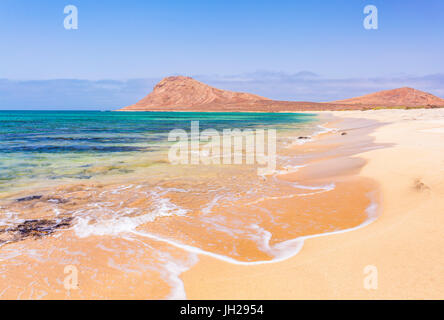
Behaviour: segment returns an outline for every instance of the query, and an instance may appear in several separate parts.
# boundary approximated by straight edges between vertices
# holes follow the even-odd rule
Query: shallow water
[[[367,219],[366,209],[371,201],[365,195],[372,190],[368,185],[329,181],[303,182],[291,178],[283,179],[306,165],[310,155],[296,153],[294,146],[302,141],[297,137],[313,135],[325,129],[319,126],[327,119],[307,114],[224,113],[171,113],[51,112],[0,112],[0,243],[0,260],[0,297],[27,298],[185,298],[185,293],[179,275],[196,262],[200,253],[232,263],[245,264],[268,263],[289,257],[300,249],[301,243],[293,240],[301,237],[353,228]],[[190,130],[190,121],[200,120],[200,129],[269,128],[277,129],[277,169],[267,176],[257,175],[257,165],[170,165],[166,155],[171,144],[167,140],[168,132],[173,129]],[[75,265],[82,275],[78,290],[66,290],[63,285],[64,269],[68,265]],[[342,195],[339,200],[333,194]]]
[[[119,175],[133,172],[137,169],[166,161],[165,154],[171,144],[168,140],[168,133],[174,129],[190,130],[190,121],[200,121],[200,130],[211,128],[220,131],[227,128],[274,128],[283,132],[295,129],[310,133],[314,130],[309,124],[316,120],[316,116],[307,114],[226,113],[188,113],[166,112],[91,112],[67,111],[63,112],[45,111],[0,111],[0,193],[39,182],[39,181],[62,182],[69,180],[88,180],[95,177],[109,175]]]

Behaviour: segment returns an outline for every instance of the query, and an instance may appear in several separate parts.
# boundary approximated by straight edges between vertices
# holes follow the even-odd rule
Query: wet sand
[[[199,256],[199,262],[181,276],[189,299],[444,299],[444,239],[442,229],[444,222],[444,112],[440,110],[421,110],[393,110],[334,112],[334,116],[346,119],[358,119],[375,120],[382,124],[369,134],[377,145],[385,145],[385,148],[363,150],[347,161],[354,169],[349,171],[344,168],[344,159],[325,160],[320,158],[318,167],[310,172],[300,171],[301,177],[318,173],[320,179],[328,174],[340,180],[351,177],[375,180],[380,191],[378,198],[379,207],[377,219],[366,226],[345,232],[306,239],[300,252],[287,260],[271,264],[249,266],[235,265],[204,256]],[[333,125],[348,133],[346,139],[366,139],[361,129],[349,129],[347,120]],[[377,286],[365,287],[369,267],[377,272]],[[328,137],[315,142],[328,153],[330,143],[335,142]],[[314,151],[315,145],[306,144],[307,152]]]
[[[222,264],[227,267],[242,266],[244,271],[253,270],[260,265],[276,266],[301,251],[304,238],[359,227],[375,218],[378,187],[372,178],[355,175],[366,162],[352,156],[364,149],[382,148],[385,144],[375,144],[369,134],[380,124],[372,120],[340,120],[340,125],[351,133],[346,135],[334,130],[323,134],[303,145],[298,142],[279,149],[279,155],[284,162],[273,175],[258,177],[256,169],[242,166],[222,167],[189,167],[149,169],[130,178],[115,179],[35,189],[33,194],[16,194],[13,198],[25,197],[23,201],[2,199],[2,210],[11,216],[2,222],[7,224],[0,229],[0,240],[5,242],[0,251],[0,297],[4,299],[160,299],[205,298],[206,289],[198,286],[196,292],[189,288],[189,277],[209,261],[217,268]],[[67,265],[78,269],[78,287],[67,290],[65,286]],[[199,276],[212,277],[213,268]],[[186,289],[180,276],[191,268],[190,272],[184,274]],[[330,122],[329,127],[336,127],[338,123]],[[228,286],[230,277],[225,277]]]

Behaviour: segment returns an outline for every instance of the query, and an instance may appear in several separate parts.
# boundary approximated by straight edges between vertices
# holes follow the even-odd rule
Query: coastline
[[[333,217],[323,216],[325,205],[318,206],[314,215],[294,215],[284,207],[299,205],[309,208],[311,203],[322,203],[328,196],[323,184],[307,179],[294,185],[289,181],[277,181],[283,173],[298,174],[299,163],[318,157],[308,150],[305,158],[298,159],[290,146],[308,141],[298,139],[299,135],[308,136],[327,131],[320,124],[332,117],[322,117],[321,121],[302,123],[283,135],[279,149],[286,152],[278,171],[266,176],[258,176],[255,168],[238,166],[230,168],[208,168],[177,168],[178,176],[183,176],[183,182],[163,180],[160,166],[155,168],[148,167],[144,172],[156,172],[147,179],[140,177],[141,171],[126,175],[120,179],[110,177],[53,186],[46,186],[42,189],[32,188],[25,193],[20,192],[5,200],[3,209],[8,209],[1,233],[4,246],[1,253],[7,262],[0,268],[3,278],[16,279],[17,284],[11,283],[0,294],[2,298],[84,298],[88,299],[118,297],[150,298],[159,299],[166,298],[169,287],[174,298],[185,298],[182,282],[178,277],[199,254],[205,253],[242,264],[270,263],[287,258],[300,248],[292,240],[299,236],[319,233],[320,227],[325,232],[357,225],[365,218],[364,210],[367,205],[362,185],[359,190],[351,190],[350,186],[339,185],[338,189],[352,191],[349,200],[359,202],[361,215],[357,217],[347,211]],[[63,269],[68,261],[82,273],[80,291],[62,291]],[[245,201],[238,201],[224,191],[211,194],[205,192],[213,182],[216,189],[227,186],[232,175],[241,179],[229,190],[246,193]],[[276,214],[258,213],[258,208],[266,206]],[[24,274],[18,265],[32,265],[33,269]],[[105,287],[96,285],[104,281],[116,284]],[[185,190],[194,192],[194,199],[185,194]],[[140,256],[131,258],[131,252],[138,252]],[[29,284],[30,273],[36,281]],[[218,243],[225,243],[228,247],[220,247]],[[237,224],[239,216],[243,219],[241,224]],[[242,184],[242,180],[249,181],[248,185]],[[194,184],[197,179],[202,186]],[[155,270],[146,271],[147,266]],[[337,205],[329,202],[328,207]],[[300,185],[307,181],[309,185]],[[237,237],[241,233],[246,236]]]
[[[133,186],[133,181],[98,184],[94,183],[61,187],[32,202],[14,202],[17,210],[22,209],[33,219],[41,219],[57,232],[51,236],[38,239],[26,238],[5,248],[4,257],[15,261],[11,268],[4,264],[3,277],[18,279],[1,293],[2,298],[35,297],[41,299],[106,298],[165,299],[305,299],[442,298],[442,272],[443,256],[441,227],[443,206],[443,158],[444,110],[382,110],[360,112],[326,112],[311,139],[290,139],[291,143],[278,154],[289,159],[270,178],[263,177],[256,182],[261,188],[267,184],[261,179],[273,179],[277,186],[288,184],[292,187],[279,193],[268,187],[262,197],[239,203],[236,212],[231,204],[223,202],[230,211],[222,211],[228,218],[253,217],[248,226],[254,243],[240,242],[223,233],[237,231],[235,224],[219,230],[223,226],[206,214],[220,199],[215,197],[201,213],[203,218],[190,225],[190,219],[201,219],[199,213],[188,216],[184,224],[183,215],[193,203],[180,202],[182,191],[173,184],[166,184],[149,200],[145,194],[152,194],[152,179]],[[81,291],[62,291],[63,268],[67,261],[81,269]],[[366,290],[363,285],[366,266],[375,266],[379,273],[379,290]],[[120,212],[121,206],[154,212],[158,219],[148,215],[124,214],[118,219],[108,216],[106,212]],[[244,255],[234,255],[217,244],[238,245]],[[69,225],[73,211],[79,212],[75,225]],[[117,197],[127,204],[123,206],[109,202]],[[99,205],[83,215],[81,211],[95,203]],[[202,225],[216,228],[210,233],[203,233]],[[30,287],[27,281],[32,273],[37,282]],[[34,266],[25,274],[19,265]],[[96,284],[110,281],[116,285],[105,287]],[[153,261],[157,268],[146,269]],[[100,205],[110,209],[101,213]],[[189,240],[189,235],[195,236],[195,243]],[[51,224],[54,213],[57,224]],[[219,181],[208,176],[206,181]],[[91,217],[99,220],[91,225]],[[136,259],[131,252],[139,252]],[[45,248],[51,248],[45,257]]]
[[[158,299],[168,297],[186,298],[179,275],[197,261],[196,257],[206,255],[239,265],[273,264],[285,260],[299,251],[302,245],[302,237],[348,229],[359,225],[367,219],[365,209],[371,204],[364,194],[371,189],[367,181],[339,182],[332,185],[332,176],[297,178],[310,167],[315,166],[320,157],[330,157],[339,151],[321,147],[318,153],[312,150],[318,136],[341,140],[348,139],[322,125],[333,117],[327,116],[316,124],[318,131],[296,131],[287,136],[281,150],[285,160],[281,170],[259,179],[253,167],[243,173],[247,180],[251,178],[264,193],[262,197],[231,204],[229,211],[220,208],[207,218],[205,209],[183,218],[184,213],[189,212],[194,204],[199,208],[199,200],[188,204],[177,184],[156,185],[162,189],[153,191],[150,187],[154,182],[152,177],[147,181],[141,180],[134,185],[134,180],[126,178],[119,182],[94,181],[61,186],[47,190],[33,190],[32,194],[19,195],[24,201],[9,202],[11,212],[19,212],[27,222],[18,227],[45,225],[53,236],[15,238],[6,243],[3,254],[7,260],[11,257],[11,264],[2,265],[4,274],[21,282],[19,286],[12,284],[1,293],[2,298],[35,297],[48,299],[61,298],[89,298],[131,297],[142,299],[148,297]],[[82,285],[79,291],[66,292],[57,288],[63,278],[63,265],[67,260],[78,266],[82,273]],[[15,267],[22,264],[32,265],[38,283],[29,287],[26,283],[28,275]],[[123,273],[125,277],[130,276],[126,286],[120,282],[99,291],[95,283],[103,281],[102,276],[115,283]],[[222,218],[237,219],[242,215],[244,228],[228,223],[226,228],[213,218],[223,213]],[[358,147],[343,143],[345,147],[339,153],[346,158],[357,151]],[[158,268],[147,273],[143,265],[152,259]],[[217,245],[221,242],[243,251],[239,254],[235,253]],[[131,263],[129,253],[137,250],[141,255]],[[202,229],[202,223],[212,227],[212,233],[206,234]],[[231,232],[247,232],[239,241]],[[313,139],[297,139],[299,134],[313,135]],[[210,211],[220,198],[214,198],[208,207]],[[332,195],[338,196],[343,192],[349,194],[338,201]],[[350,201],[359,214],[355,214],[348,206]],[[232,168],[230,172],[239,174],[242,168]],[[337,214],[330,215],[328,208],[338,210]],[[246,192],[244,185],[238,185],[239,192]],[[225,186],[228,181],[204,180],[199,181],[216,181]],[[51,248],[50,255],[46,257],[44,248]],[[194,234],[196,243],[189,240],[189,234]],[[295,149],[304,150],[305,154],[295,153]],[[139,211],[122,212],[122,208]],[[299,212],[290,209],[296,206],[300,208]],[[7,231],[4,240],[11,240]],[[260,215],[259,211],[266,208],[265,214]],[[164,199],[160,193],[169,192]],[[146,198],[147,191],[153,198]],[[195,218],[197,223],[188,224]],[[189,188],[189,183],[180,187]],[[6,223],[21,223],[7,220]],[[273,188],[266,188],[273,182]],[[117,213],[118,218],[109,215]],[[36,261],[36,251],[40,257]],[[167,297],[168,288],[172,290]]]
[[[444,173],[442,168],[444,149],[441,142],[444,134],[435,128],[444,126],[444,112],[438,109],[432,110],[417,109],[413,110],[387,110],[373,111],[327,112],[342,119],[365,119],[385,123],[370,134],[377,143],[386,144],[386,148],[362,151],[352,158],[365,160],[365,165],[353,173],[360,177],[375,179],[381,190],[380,215],[373,223],[352,231],[315,237],[307,240],[300,252],[287,260],[266,265],[246,266],[233,265],[199,255],[199,263],[181,275],[188,299],[403,299],[413,299],[417,298],[442,299],[444,295],[444,276],[441,270],[444,260],[443,238],[440,228],[444,222],[442,214],[444,203],[442,199],[444,184],[440,178]],[[378,269],[378,288],[370,290],[364,289],[365,269],[369,265]]]

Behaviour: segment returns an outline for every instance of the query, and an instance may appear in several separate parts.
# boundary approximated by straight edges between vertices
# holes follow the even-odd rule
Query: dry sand
[[[372,223],[354,231],[308,239],[299,253],[288,260],[271,264],[249,266],[235,265],[201,255],[197,264],[182,275],[188,299],[407,299],[444,299],[444,293],[444,138],[444,109],[412,110],[393,110],[333,112],[336,117],[376,120],[384,124],[371,133],[376,143],[385,144],[386,148],[367,151],[353,156],[368,161],[358,173],[360,177],[376,180],[381,190],[379,217]],[[377,267],[377,289],[366,289],[364,285],[366,266]]]

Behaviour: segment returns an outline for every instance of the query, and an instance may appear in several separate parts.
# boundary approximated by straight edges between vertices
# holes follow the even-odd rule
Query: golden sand
[[[53,186],[34,190],[41,198],[25,202],[10,201],[3,202],[3,209],[12,212],[20,212],[20,218],[42,223],[49,231],[27,232],[27,225],[18,225],[16,232],[2,232],[0,240],[9,241],[0,251],[0,297],[4,299],[101,299],[124,298],[149,299],[182,298],[190,291],[189,299],[194,297],[193,288],[184,290],[180,275],[188,269],[199,270],[209,258],[218,268],[221,260],[230,262],[225,266],[244,265],[244,270],[255,270],[254,264],[267,262],[269,266],[280,265],[274,261],[284,260],[297,253],[302,244],[301,237],[339,231],[361,225],[369,219],[368,209],[377,197],[377,185],[369,178],[356,176],[355,172],[366,163],[351,157],[363,148],[378,147],[367,134],[377,125],[377,121],[341,121],[342,125],[355,134],[343,135],[339,132],[328,133],[313,142],[282,149],[281,154],[290,158],[298,156],[306,166],[297,170],[284,171],[277,175],[258,177],[255,169],[238,166],[220,168],[214,167],[175,168],[175,172],[147,171],[145,180],[143,173],[122,181],[104,180],[79,184]],[[65,286],[67,266],[78,269],[78,287],[67,290]],[[213,194],[208,188],[210,182],[213,189],[223,191]],[[197,297],[204,298],[206,292],[204,287]],[[201,275],[212,277],[213,269]],[[187,280],[194,271],[189,271],[183,278]]]
[[[145,180],[135,177],[125,181],[107,181],[61,186],[39,190],[43,197],[34,201],[8,203],[8,210],[21,212],[23,218],[45,220],[50,226],[57,219],[69,219],[72,212],[77,212],[76,225],[67,227],[62,226],[44,236],[29,236],[1,247],[0,276],[0,297],[4,299],[152,299],[181,298],[206,299],[413,298],[443,298],[443,251],[442,247],[443,199],[443,115],[441,111],[431,110],[397,111],[334,113],[339,120],[328,124],[337,131],[322,134],[317,140],[280,151],[285,156],[298,156],[306,166],[270,177],[257,177],[255,171],[237,167],[227,168],[185,168],[174,181],[159,172]],[[378,288],[369,290],[364,287],[366,266],[376,267]],[[66,266],[78,267],[78,288],[66,290]],[[215,202],[206,182],[212,181],[214,188],[224,190],[229,186],[229,194],[236,195]],[[155,213],[162,206],[162,215],[152,219],[143,212]],[[176,204],[187,213],[181,214]],[[250,194],[249,189],[261,191]],[[373,210],[376,202],[380,210]]]
[[[266,265],[244,266],[230,264],[207,257],[200,257],[199,262],[182,276],[188,298],[195,299],[444,299],[444,239],[443,235],[444,217],[444,112],[440,110],[381,110],[361,112],[334,112],[335,116],[347,119],[371,119],[385,124],[370,134],[377,144],[385,144],[386,148],[364,151],[352,157],[365,160],[366,164],[359,172],[359,177],[376,180],[380,189],[380,210],[377,220],[364,227],[348,232],[308,239],[299,253],[286,261]],[[376,286],[366,287],[365,283],[369,267],[377,271]],[[343,128],[352,139],[362,139],[356,131]],[[321,161],[319,169],[326,169]],[[341,122],[335,125],[342,128]]]

